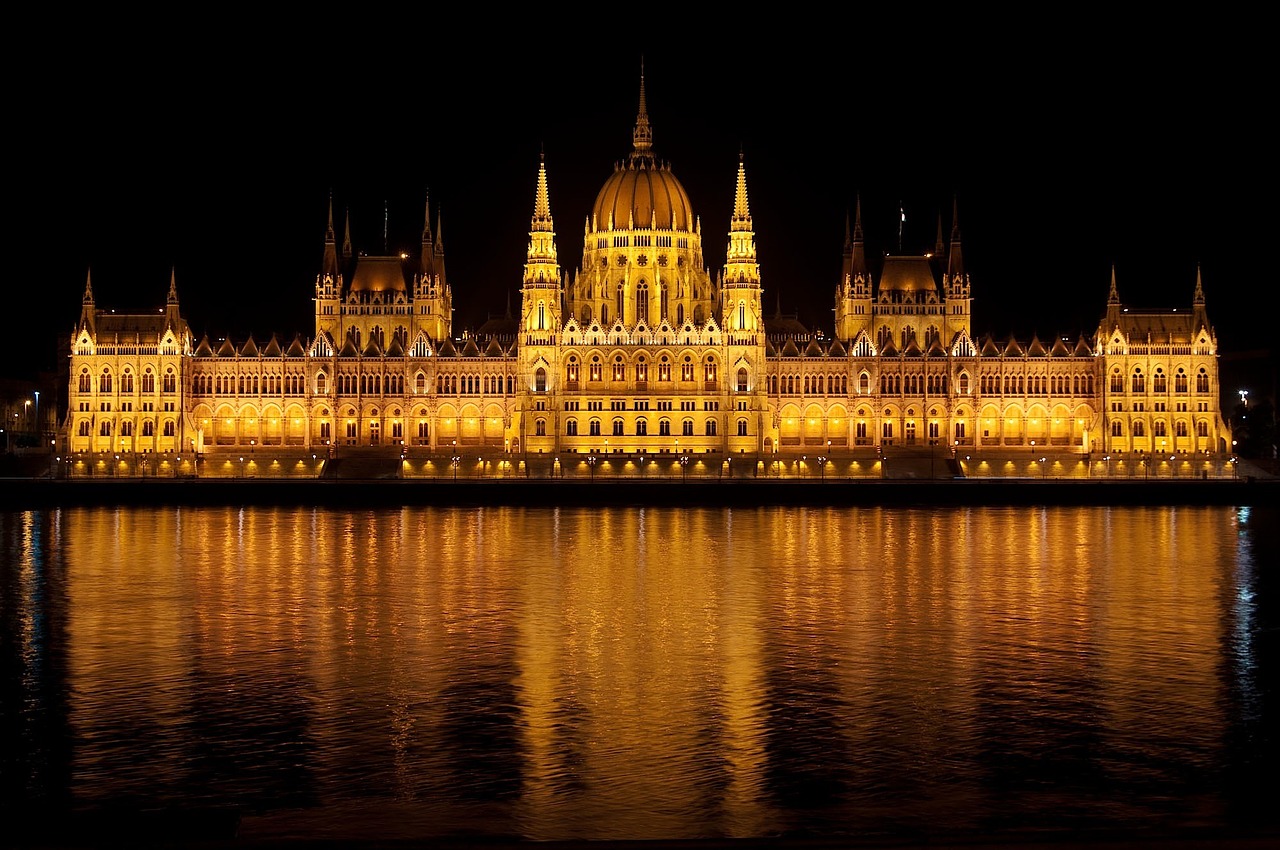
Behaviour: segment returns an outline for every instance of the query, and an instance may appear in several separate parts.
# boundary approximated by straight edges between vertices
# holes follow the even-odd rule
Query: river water
[[[1251,834],[1278,825],[1270,782],[1277,753],[1279,510],[1247,507],[697,508],[399,508],[75,507],[0,513],[1,795],[5,821],[22,820],[36,838],[70,828],[138,830],[163,816],[170,837],[283,841],[496,838],[544,840],[808,837],[912,842],[1010,836]]]

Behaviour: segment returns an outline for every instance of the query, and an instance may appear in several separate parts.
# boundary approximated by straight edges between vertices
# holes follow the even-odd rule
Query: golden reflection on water
[[[1165,771],[1161,792],[1223,745],[1222,653],[1235,599],[1237,511],[1229,508],[709,509],[406,508],[400,511],[185,507],[168,509],[66,509],[51,528],[67,570],[66,687],[75,745],[72,784],[81,801],[169,793],[251,808],[241,833],[251,837],[368,838],[373,820],[391,838],[478,831],[537,839],[750,837],[824,825],[884,830],[918,819],[978,826],[985,812],[1055,806],[1080,788],[1051,785],[1050,776],[1096,774],[1122,786],[1130,773]],[[1112,814],[1143,816],[1141,799],[1100,803]],[[16,560],[23,587],[37,568],[30,552]],[[1051,786],[1043,804],[1024,793],[1027,780]],[[39,605],[28,600],[18,621],[29,624]]]

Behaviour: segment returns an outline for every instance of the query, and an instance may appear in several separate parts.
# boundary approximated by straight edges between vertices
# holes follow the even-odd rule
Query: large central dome
[[[683,186],[671,171],[669,164],[658,162],[652,151],[652,133],[646,109],[643,73],[641,79],[639,113],[633,135],[633,150],[625,163],[619,163],[598,194],[593,210],[592,227],[597,230],[620,229],[650,229],[692,232],[694,220],[688,196]]]

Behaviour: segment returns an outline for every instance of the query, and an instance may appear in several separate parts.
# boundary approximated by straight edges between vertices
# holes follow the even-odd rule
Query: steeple
[[[960,229],[958,217],[958,204],[953,197],[953,214],[950,248],[948,256],[948,274],[954,283],[957,278],[961,278],[965,276],[962,253]],[[939,242],[941,237],[941,218],[939,224]]]
[[[1117,285],[1115,267],[1113,263],[1111,270],[1110,286],[1107,304],[1104,333],[1108,333],[1119,325],[1122,310]]]
[[[176,289],[176,270],[171,266],[171,277],[167,296],[166,311],[166,327],[173,329],[178,334],[181,322],[178,297]]]
[[[424,228],[422,234],[422,244],[419,267],[420,280],[424,286],[431,286],[436,273],[434,261],[435,257],[434,242],[431,230],[431,223],[429,197],[429,191],[426,197],[424,212]]]
[[[82,299],[82,311],[77,331],[87,330],[91,338],[96,336],[96,309],[94,296],[91,283],[91,271],[87,269],[85,289]]]
[[[1200,329],[1211,330],[1208,320],[1202,281],[1201,268],[1197,264],[1196,277],[1196,282],[1193,297],[1193,331],[1199,331]]]
[[[644,65],[642,56],[641,67],[638,116],[633,133],[633,146],[634,150],[631,156],[633,164],[639,157],[652,161],[652,132],[647,111],[644,75]]]
[[[871,315],[871,277],[867,267],[859,196],[855,200],[855,212],[852,233],[846,216],[846,232],[842,274],[836,290],[835,325],[834,332],[838,339],[850,340],[861,330],[869,327]]]
[[[726,328],[732,332],[753,333],[762,328],[763,318],[761,303],[760,268],[758,262],[747,192],[744,155],[740,150],[733,210],[731,217],[726,265],[721,279],[720,292],[720,306]]]
[[[561,283],[561,270],[558,264],[553,218],[550,209],[545,153],[540,153],[538,174],[536,179],[534,209],[532,214],[523,280],[521,329],[531,339],[549,340],[549,335],[560,328],[563,299]]]
[[[336,282],[340,274],[340,262],[337,250],[333,219],[333,199],[331,190],[328,208],[328,215],[321,272],[322,277],[327,276]]]

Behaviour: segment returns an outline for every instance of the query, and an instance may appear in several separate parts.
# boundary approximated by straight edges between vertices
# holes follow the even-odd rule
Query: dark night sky
[[[746,21],[743,41],[689,22],[639,25],[619,13],[597,23],[593,37],[531,36],[481,37],[416,28],[398,20],[344,22],[323,42],[275,25],[255,28],[210,25],[145,35],[112,18],[113,38],[85,27],[49,47],[65,83],[25,76],[10,107],[21,120],[9,181],[20,213],[13,246],[22,257],[19,298],[30,297],[34,315],[17,323],[26,359],[5,365],[14,376],[54,365],[57,338],[75,325],[87,269],[101,308],[159,309],[175,266],[182,309],[198,336],[309,338],[329,193],[339,218],[349,208],[357,250],[382,251],[385,206],[389,249],[418,250],[425,192],[442,221],[458,326],[475,326],[517,300],[540,151],[545,151],[561,264],[568,271],[579,267],[583,224],[599,187],[630,150],[642,53],[656,155],[670,163],[702,221],[706,262],[713,272],[723,265],[738,153],[744,156],[767,305],[829,330],[847,215],[860,196],[870,254],[898,249],[898,204],[905,209],[904,251],[931,250],[941,212],[947,233],[956,200],[975,299],[974,335],[1075,335],[1096,329],[1114,264],[1122,300],[1136,307],[1188,307],[1200,265],[1211,319],[1227,349],[1262,348],[1278,302],[1268,269],[1274,252],[1274,154],[1260,89],[1262,53],[1221,43],[1213,25],[1191,20],[1096,36],[1086,23],[1046,19],[990,31],[979,21]]]

